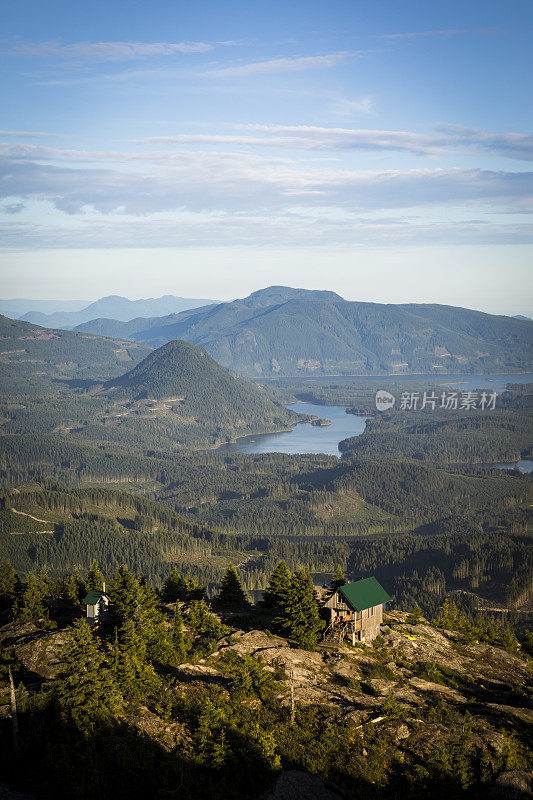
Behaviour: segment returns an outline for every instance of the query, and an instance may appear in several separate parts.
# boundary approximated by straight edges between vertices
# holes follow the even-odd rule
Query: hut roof
[[[107,597],[104,591],[90,589],[82,602],[88,605],[95,605],[103,597]]]
[[[361,611],[381,604],[390,601],[390,597],[374,576],[344,585],[337,590],[344,600],[357,611]]]

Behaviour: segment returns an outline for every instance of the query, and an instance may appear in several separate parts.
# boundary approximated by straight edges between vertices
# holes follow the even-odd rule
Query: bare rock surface
[[[278,778],[271,793],[267,796],[267,800],[342,800],[342,795],[327,788],[322,781],[315,777],[304,772],[293,770],[281,772]]]
[[[450,687],[440,684],[428,681],[417,677],[412,677],[409,682],[414,688],[424,692],[434,692],[443,695],[448,699],[460,703],[466,703],[467,699],[456,690]]]
[[[10,653],[29,671],[45,679],[55,678],[58,668],[57,659],[61,648],[65,640],[65,633],[61,631],[57,632],[43,630],[33,623],[11,623],[0,628],[0,643]]]
[[[516,707],[507,705],[503,705],[495,703],[488,703],[483,705],[486,706],[484,707],[507,717],[513,717],[519,721],[533,726],[533,709],[529,708]]]
[[[526,800],[533,797],[533,771],[513,770],[501,774],[496,780],[490,790],[488,796],[493,800]]]
[[[184,739],[184,730],[181,724],[173,722],[168,722],[152,714],[147,713],[146,715],[128,716],[123,718],[126,724],[140,732],[145,734],[156,740],[169,752],[173,751],[177,747],[181,745]]]

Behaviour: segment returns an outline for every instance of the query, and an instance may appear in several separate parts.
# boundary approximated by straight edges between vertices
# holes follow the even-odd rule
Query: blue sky
[[[0,206],[2,296],[93,298],[114,292],[137,298],[167,293],[228,299],[272,283],[333,289],[349,299],[451,303],[499,313],[531,313],[532,214],[531,33],[533,15],[531,2],[380,2],[179,2],[20,2],[4,7],[0,50],[2,106]]]

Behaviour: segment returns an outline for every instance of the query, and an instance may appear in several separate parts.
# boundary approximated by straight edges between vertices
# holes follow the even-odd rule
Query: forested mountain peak
[[[201,384],[204,390],[209,386],[215,394],[225,387],[245,386],[248,391],[258,391],[253,387],[237,379],[212,359],[205,349],[182,340],[174,340],[152,352],[134,368],[123,375],[107,382],[107,387],[120,387],[137,392],[144,392],[158,399],[166,398],[178,392],[190,392],[195,385],[197,391]]]
[[[244,375],[253,376],[291,375],[432,373],[504,371],[527,371],[533,358],[533,325],[529,322],[468,309],[436,304],[386,304],[345,300],[334,292],[314,291],[273,285],[253,293],[246,298],[185,311],[175,316],[121,324],[115,321],[103,320],[83,326],[84,331],[126,336],[156,347],[177,338],[203,346],[218,363]]]
[[[332,291],[326,290],[312,290],[282,286],[272,286],[252,292],[249,296],[237,301],[250,307],[267,306],[286,302],[293,299],[316,300],[339,300],[344,301],[341,296]]]
[[[107,381],[104,386],[108,391],[119,390],[136,400],[149,399],[170,404],[178,416],[202,428],[215,427],[229,432],[240,430],[241,434],[263,430],[282,429],[296,419],[296,415],[268,399],[262,390],[246,380],[232,374],[214,361],[204,348],[179,340],[170,342],[151,353],[133,369],[118,378]]]

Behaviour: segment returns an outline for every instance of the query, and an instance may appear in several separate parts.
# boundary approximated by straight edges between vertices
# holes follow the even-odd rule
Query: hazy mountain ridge
[[[90,304],[90,300],[63,300],[43,299],[16,298],[12,299],[0,299],[0,314],[17,320],[29,312],[39,312],[45,314],[50,314],[61,311],[80,311]]]
[[[205,299],[184,298],[171,295],[167,295],[157,298],[133,300],[117,295],[110,295],[91,303],[81,310],[65,311],[58,310],[52,313],[45,313],[35,310],[29,311],[22,316],[23,320],[50,327],[69,328],[102,317],[111,317],[117,321],[126,322],[137,317],[151,317],[157,315],[166,315],[205,305],[213,301]]]
[[[144,327],[142,320],[135,320],[126,327],[112,320],[99,320],[83,325],[79,330],[124,336],[157,347],[178,337],[204,347],[219,363],[244,375],[349,374],[421,372],[523,371],[529,369],[533,356],[533,326],[527,321],[466,309],[435,304],[406,304],[400,305],[347,301],[332,292],[299,290],[283,287],[269,287],[240,300],[203,307],[168,317],[150,319]]]

